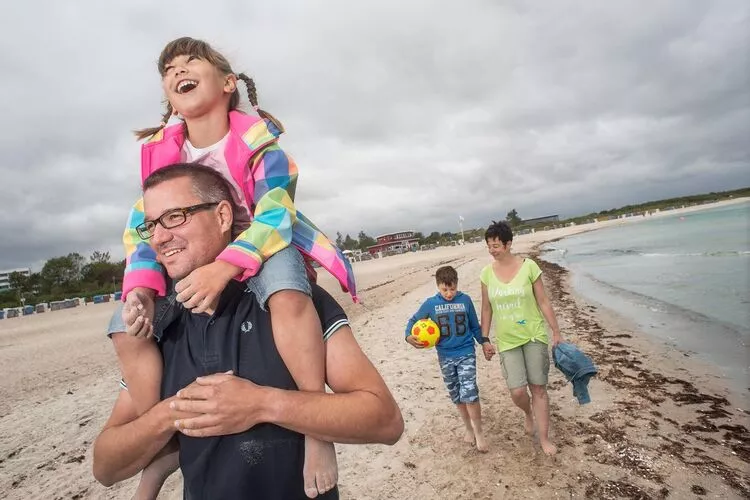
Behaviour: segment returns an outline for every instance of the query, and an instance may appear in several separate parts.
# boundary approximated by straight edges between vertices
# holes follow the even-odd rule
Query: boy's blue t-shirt
[[[410,319],[406,326],[405,337],[411,335],[412,328],[418,320],[430,318],[439,326],[441,335],[436,348],[440,358],[464,356],[475,352],[474,341],[481,344],[481,330],[475,309],[471,297],[459,291],[451,301],[446,300],[438,293],[425,301],[419,309]]]

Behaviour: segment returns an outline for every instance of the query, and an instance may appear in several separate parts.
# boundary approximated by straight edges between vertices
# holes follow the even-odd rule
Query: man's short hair
[[[458,275],[456,270],[451,266],[443,266],[438,269],[435,274],[436,281],[438,285],[443,284],[449,286],[456,285],[458,282]]]
[[[510,225],[504,221],[497,222],[493,221],[492,222],[485,232],[485,241],[488,242],[492,239],[499,239],[504,245],[513,240],[513,233]]]
[[[203,203],[217,203],[223,201],[228,201],[235,208],[232,195],[231,188],[223,176],[213,169],[196,163],[180,163],[167,166],[158,170],[147,177],[143,185],[144,192],[164,182],[179,178],[186,177],[191,180],[194,193]]]

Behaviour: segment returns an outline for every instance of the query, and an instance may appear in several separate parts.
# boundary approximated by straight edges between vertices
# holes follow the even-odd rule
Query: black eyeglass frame
[[[147,220],[140,224],[135,228],[140,238],[144,240],[148,240],[152,237],[157,224],[159,224],[166,229],[171,229],[183,225],[189,221],[192,214],[196,212],[217,206],[221,202],[208,202],[194,205],[187,207],[172,209],[162,214],[159,218],[152,220]],[[176,215],[177,214],[182,214],[182,220],[177,223],[167,223],[165,217]]]

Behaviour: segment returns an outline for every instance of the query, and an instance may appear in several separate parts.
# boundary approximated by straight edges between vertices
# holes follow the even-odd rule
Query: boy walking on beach
[[[445,266],[438,269],[435,275],[438,289],[438,293],[424,302],[406,325],[405,340],[414,347],[419,349],[424,348],[416,337],[411,334],[412,328],[417,321],[428,318],[435,322],[440,329],[440,339],[436,346],[440,366],[445,384],[451,399],[458,409],[466,429],[465,442],[475,443],[478,451],[487,452],[488,446],[482,430],[481,413],[478,387],[476,379],[476,361],[474,341],[481,344],[486,359],[490,359],[494,353],[494,347],[489,342],[489,337],[481,337],[481,330],[473,302],[469,296],[457,290],[458,278],[456,270],[450,266]]]

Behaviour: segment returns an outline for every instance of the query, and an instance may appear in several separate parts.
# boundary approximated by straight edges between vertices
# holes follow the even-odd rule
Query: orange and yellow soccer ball
[[[438,342],[440,338],[440,330],[437,324],[430,319],[424,319],[416,322],[412,328],[411,333],[414,336],[421,342],[424,347],[434,347]]]

